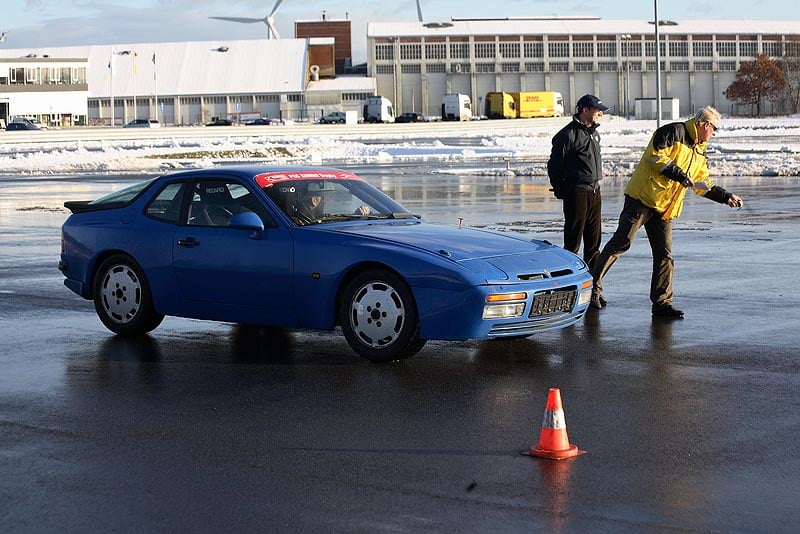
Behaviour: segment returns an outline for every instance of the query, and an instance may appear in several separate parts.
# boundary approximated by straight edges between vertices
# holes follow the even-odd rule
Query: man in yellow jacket
[[[620,255],[629,249],[639,228],[645,227],[653,257],[653,269],[650,292],[653,316],[681,319],[685,313],[672,307],[674,263],[671,252],[672,232],[672,221],[681,214],[686,189],[692,188],[696,194],[734,208],[742,208],[743,199],[710,182],[706,156],[707,143],[719,127],[720,113],[711,106],[704,108],[687,121],[667,124],[656,130],[625,190],[625,199],[618,227],[603,249],[592,271],[594,281],[591,308],[599,309],[606,305],[602,296],[604,276]]]

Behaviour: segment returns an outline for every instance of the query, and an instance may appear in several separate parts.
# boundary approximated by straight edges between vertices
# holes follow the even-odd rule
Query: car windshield
[[[148,180],[138,183],[118,191],[114,192],[90,202],[89,205],[123,204],[131,201],[135,198],[151,184],[157,178],[153,178]]]
[[[264,190],[277,207],[299,226],[365,219],[414,218],[412,214],[388,196],[366,182],[356,179],[286,180],[266,184]]]

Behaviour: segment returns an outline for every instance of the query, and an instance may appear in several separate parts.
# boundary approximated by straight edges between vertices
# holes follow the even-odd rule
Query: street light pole
[[[657,121],[657,129],[661,124],[662,111],[661,102],[661,75],[660,52],[659,20],[658,11],[658,0],[654,0],[654,19],[655,35],[656,57],[656,99]]]
[[[629,77],[630,63],[629,59],[630,55],[630,48],[628,44],[632,38],[630,34],[622,34],[620,37],[622,48],[621,52],[622,52],[621,56],[624,55],[625,63],[625,77],[623,87],[623,93],[624,97],[623,106],[623,112],[626,119],[629,115]]]

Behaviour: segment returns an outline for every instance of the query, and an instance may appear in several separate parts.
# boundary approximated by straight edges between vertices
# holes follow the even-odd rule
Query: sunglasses
[[[711,127],[714,132],[717,132],[718,129],[719,128],[712,123],[708,122],[706,123]]]

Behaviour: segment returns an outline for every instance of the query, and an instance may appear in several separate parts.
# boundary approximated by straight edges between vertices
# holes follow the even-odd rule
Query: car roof
[[[193,169],[173,172],[166,174],[161,178],[217,178],[224,175],[237,177],[241,179],[255,181],[259,175],[286,175],[280,180],[293,180],[347,179],[362,180],[357,175],[339,169],[326,167],[296,166],[243,165],[232,165],[201,169]],[[264,178],[260,180],[265,183],[270,180]]]

